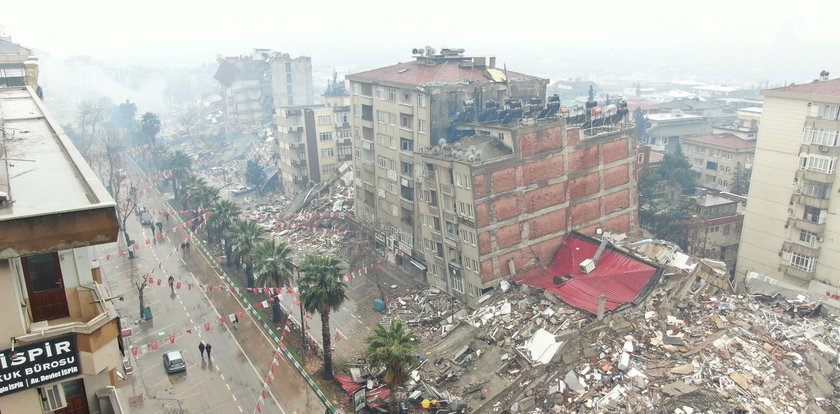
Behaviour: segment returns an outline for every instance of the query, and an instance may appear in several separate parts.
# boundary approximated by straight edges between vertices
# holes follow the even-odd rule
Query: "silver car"
[[[163,364],[167,373],[170,374],[179,372],[186,371],[186,364],[180,351],[174,350],[176,351],[170,351],[163,354]]]

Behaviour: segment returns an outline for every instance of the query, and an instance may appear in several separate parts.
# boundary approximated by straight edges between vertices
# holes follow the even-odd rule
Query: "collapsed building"
[[[480,413],[557,413],[618,412],[717,413],[836,412],[838,401],[834,393],[840,359],[840,325],[823,304],[801,295],[760,292],[736,296],[725,262],[688,256],[672,243],[658,240],[629,241],[618,235],[604,234],[601,241],[576,232],[567,236],[550,264],[512,280],[500,282],[500,289],[482,296],[472,308],[454,303],[439,289],[433,287],[390,298],[389,318],[399,318],[422,339],[418,365],[408,376],[400,391],[408,406],[419,409],[433,401],[444,412],[456,412],[454,407]],[[374,377],[357,371],[352,377],[364,381]]]

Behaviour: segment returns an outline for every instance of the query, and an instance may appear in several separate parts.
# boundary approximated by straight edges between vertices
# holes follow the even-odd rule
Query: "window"
[[[396,114],[392,113],[388,113],[388,124],[392,125],[396,125],[397,121],[397,119]]]
[[[413,171],[413,164],[404,162],[401,162],[401,171],[403,175],[411,176]]]
[[[837,120],[840,119],[840,106],[836,105],[825,104],[821,113],[821,117],[825,119]]]
[[[418,94],[418,106],[422,108],[425,108],[426,106],[426,96],[423,94]]]
[[[348,129],[346,129],[338,131],[338,135],[340,139],[348,139],[352,138],[352,131]]]
[[[419,121],[418,119],[418,132],[423,133],[427,132],[426,131],[426,120],[424,120],[420,119]]]
[[[722,154],[724,159],[728,160],[732,160],[733,158],[733,154],[730,152],[723,152]]]
[[[473,217],[473,207],[471,204],[463,202],[458,202],[458,211],[457,209],[458,214],[471,218]]]
[[[809,180],[804,180],[804,181],[801,187],[801,191],[804,195],[820,199],[827,199],[829,194],[830,188],[830,184]]]
[[[816,258],[811,256],[807,256],[796,252],[792,252],[790,262],[790,266],[794,268],[807,272],[814,272],[816,263]]]
[[[412,118],[410,115],[404,114],[400,114],[400,127],[404,129],[412,129],[413,125],[412,124]]]
[[[391,149],[397,149],[397,141],[395,137],[390,136],[382,134],[377,134],[378,144],[382,146],[387,147]]]
[[[476,237],[474,233],[470,231],[463,229],[460,230],[461,240],[474,246],[476,245]]]
[[[400,149],[403,151],[409,151],[409,152],[413,151],[413,140],[405,138],[400,138]]]
[[[349,116],[348,112],[339,112],[335,114],[336,119],[336,123],[340,124],[345,123],[343,124],[349,123]]]
[[[352,86],[352,90],[354,95],[359,95],[360,93],[360,85],[357,83],[353,83]]]
[[[389,89],[388,92],[388,100],[392,102],[395,101],[396,101],[396,90],[394,89]]]
[[[384,93],[384,89],[380,87],[377,87],[375,91],[375,97],[378,99],[383,99]]]
[[[456,205],[455,201],[454,196],[443,194],[443,209],[446,211],[454,212],[456,209]]]
[[[388,169],[387,168],[387,164],[388,166],[387,160],[385,157],[381,156],[377,156],[377,163],[379,167]]]
[[[403,104],[410,104],[411,102],[411,94],[406,92],[403,92],[401,95],[401,101],[399,101]]]
[[[351,156],[352,152],[352,147],[349,145],[340,145],[337,147],[338,151],[338,156],[341,157],[347,157]]]
[[[325,164],[324,166],[323,164],[322,170],[324,174],[331,174],[335,172],[336,171],[336,167],[335,164]]]
[[[471,189],[470,177],[467,175],[454,172],[453,173],[454,184],[459,187],[467,189]]]
[[[332,133],[330,132],[321,132],[319,135],[320,142],[321,141],[331,141],[332,139]]]
[[[447,221],[445,221],[445,225],[446,233],[451,236],[457,237],[458,235],[458,228],[457,224]]]
[[[800,158],[800,169],[818,172],[828,174],[833,174],[836,166],[837,159],[828,157],[804,154]]]
[[[727,224],[723,226],[723,235],[729,235],[730,233],[730,227],[732,227],[728,224]]]
[[[321,125],[329,125],[331,122],[330,116],[326,115],[324,116],[318,116],[318,124]]]
[[[321,150],[321,157],[324,158],[331,158],[335,156],[334,149],[332,148],[326,148]]]
[[[412,187],[402,186],[401,184],[400,189],[400,194],[401,198],[407,201],[413,201],[414,197],[414,190]],[[437,226],[437,230],[439,230],[439,225],[440,227],[439,221],[436,217],[435,219],[437,222],[438,220]]]
[[[372,90],[373,88],[371,84],[361,84],[361,95],[364,96],[368,97],[372,96]]]
[[[815,129],[811,127],[805,127],[804,132],[803,143],[808,144],[831,146],[837,146],[838,142],[838,137],[840,137],[840,131],[836,130]]]
[[[640,163],[644,163],[644,153],[639,153],[637,157],[637,162]]]
[[[800,230],[800,233],[799,240],[809,244],[816,242],[818,236],[817,233],[812,232],[804,230]]]
[[[715,171],[716,169],[717,171],[718,164],[715,162],[707,161],[706,164],[706,169]]]
[[[23,257],[20,258],[26,282],[26,287],[30,302],[29,306],[32,313],[33,321],[52,320],[70,315],[66,297],[63,286],[63,278],[60,267],[58,253],[47,253]]]
[[[387,122],[387,112],[379,110],[376,111],[377,118],[377,122],[383,123]]]
[[[465,268],[476,273],[479,273],[479,270],[478,261],[470,257],[465,257],[463,258],[464,266]]]
[[[463,279],[461,275],[460,276],[460,272],[454,269],[450,268],[452,276],[451,278],[452,282],[452,289],[460,293],[463,293]]]

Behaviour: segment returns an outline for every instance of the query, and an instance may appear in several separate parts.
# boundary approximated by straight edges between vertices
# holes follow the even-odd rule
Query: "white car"
[[[242,185],[240,185],[230,190],[230,193],[234,195],[239,195],[247,193],[253,191],[254,189],[253,187]]]

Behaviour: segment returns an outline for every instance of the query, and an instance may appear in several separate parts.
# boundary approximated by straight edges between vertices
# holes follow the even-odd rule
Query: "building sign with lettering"
[[[66,378],[81,375],[81,370],[74,333],[61,336],[31,344],[26,345],[0,351],[0,396],[42,386]]]

